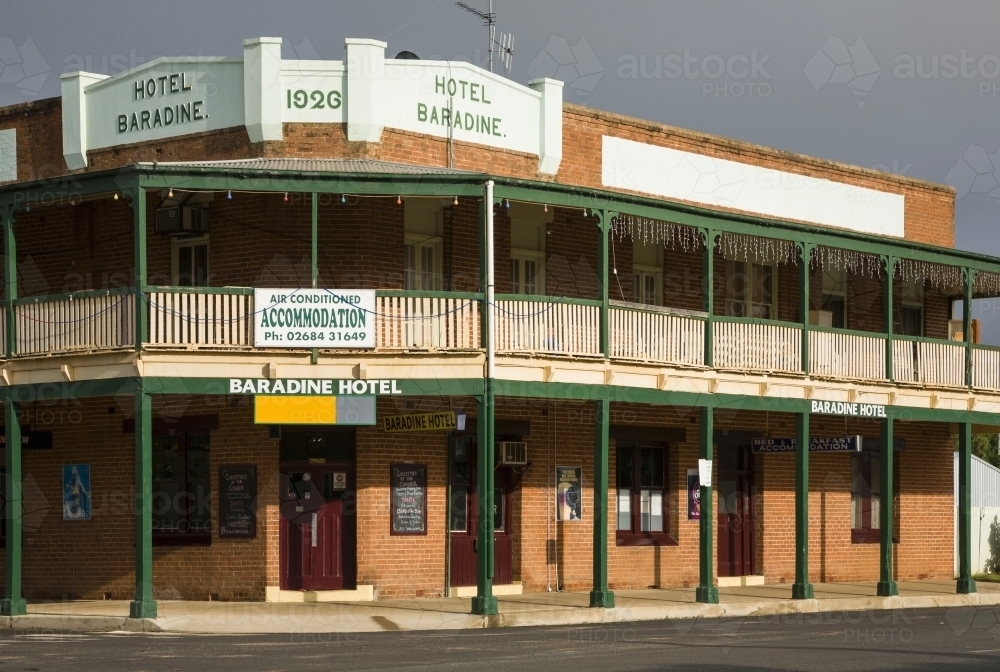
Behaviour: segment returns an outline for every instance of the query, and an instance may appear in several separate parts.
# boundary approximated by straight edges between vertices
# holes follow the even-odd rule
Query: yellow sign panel
[[[294,396],[269,395],[255,397],[255,424],[335,424],[337,417],[335,396]]]
[[[383,417],[383,430],[390,433],[395,432],[406,432],[452,430],[456,429],[456,413],[452,411],[442,412],[387,416]]]

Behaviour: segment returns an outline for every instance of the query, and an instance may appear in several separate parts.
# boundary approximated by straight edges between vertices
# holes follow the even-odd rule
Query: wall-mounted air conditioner
[[[501,464],[510,466],[527,465],[527,442],[509,441],[498,442],[500,460]]]

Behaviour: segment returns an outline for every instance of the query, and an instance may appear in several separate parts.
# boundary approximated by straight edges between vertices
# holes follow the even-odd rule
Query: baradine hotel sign
[[[213,57],[162,58],[112,77],[81,72],[62,75],[64,155],[70,170],[87,167],[86,151],[201,132],[245,126],[252,142],[282,141],[282,122],[346,124],[349,141],[379,142],[385,127],[537,155],[541,173],[556,174],[562,157],[562,83],[548,79],[532,80],[527,87],[464,62],[385,59],[385,43],[373,40],[347,39],[345,61],[282,60],[280,38],[259,38],[245,41],[243,59]]]

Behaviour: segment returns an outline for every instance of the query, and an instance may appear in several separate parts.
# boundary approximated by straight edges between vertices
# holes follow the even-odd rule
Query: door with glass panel
[[[753,465],[753,455],[750,445],[719,445],[718,450],[718,576],[745,576],[754,574]]]
[[[450,444],[450,502],[449,523],[451,551],[449,585],[454,587],[476,585],[476,558],[479,551],[477,533],[479,517],[476,489],[476,452],[477,442],[472,435],[452,436]],[[510,518],[510,469],[497,465],[494,474],[494,584],[510,584],[512,580],[512,544]]]

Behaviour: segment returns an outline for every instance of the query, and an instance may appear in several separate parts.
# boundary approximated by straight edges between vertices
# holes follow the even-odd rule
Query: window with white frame
[[[540,295],[544,292],[545,226],[543,222],[515,219],[511,220],[511,294]]]
[[[924,285],[922,281],[906,281],[901,284],[901,300],[898,313],[899,319],[896,330],[900,335],[915,336],[924,336]]]
[[[198,236],[172,237],[171,246],[172,269],[173,285],[181,287],[204,287],[209,285],[209,238],[208,234]]]
[[[822,310],[830,313],[831,319],[831,326],[837,328],[847,328],[847,289],[848,283],[846,270],[831,270],[823,270]]]
[[[409,290],[443,290],[443,208],[437,199],[407,199],[404,206],[404,252],[405,270],[404,287]]]
[[[726,260],[725,294],[725,313],[730,316],[775,319],[777,299],[777,274],[775,266],[748,261]]]
[[[633,245],[633,300],[637,303],[652,305],[662,305],[663,301],[662,290],[663,286],[662,271],[663,263],[662,246],[635,241]]]

